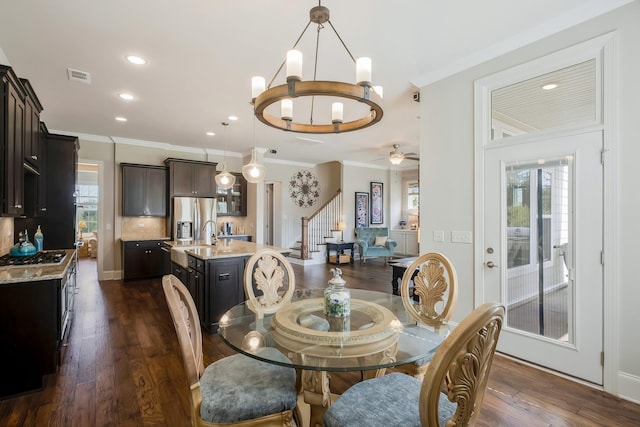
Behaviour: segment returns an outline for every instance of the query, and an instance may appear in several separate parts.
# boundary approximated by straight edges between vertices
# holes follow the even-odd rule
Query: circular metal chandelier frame
[[[365,128],[379,122],[383,116],[382,99],[371,87],[342,82],[312,80],[314,81],[291,81],[286,84],[276,86],[266,90],[256,97],[254,105],[256,117],[265,124],[283,130],[304,133],[335,133],[346,132]],[[306,96],[328,96],[339,97],[357,101],[367,104],[370,108],[370,114],[352,121],[328,124],[315,124],[299,123],[292,120],[285,120],[270,114],[265,109],[271,105],[283,99],[302,97]]]

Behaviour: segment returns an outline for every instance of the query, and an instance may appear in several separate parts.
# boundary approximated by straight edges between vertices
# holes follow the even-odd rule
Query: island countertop
[[[284,254],[291,253],[291,249],[232,239],[219,239],[217,245],[202,245],[185,248],[185,253],[206,261],[213,259],[237,257],[244,256],[250,256],[259,250],[265,248],[269,248]]]
[[[5,284],[25,282],[52,280],[63,278],[67,271],[75,255],[75,249],[67,249],[65,258],[60,263],[52,264],[38,264],[11,266],[6,266],[0,267],[0,285]]]

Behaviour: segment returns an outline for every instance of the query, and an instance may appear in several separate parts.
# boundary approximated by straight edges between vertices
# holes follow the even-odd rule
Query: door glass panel
[[[504,233],[507,242],[506,259],[508,267],[505,294],[508,308],[507,317],[507,327],[563,341],[570,341],[572,336],[569,317],[575,311],[570,306],[573,300],[569,258],[569,235],[571,194],[570,171],[572,157],[568,155],[566,159],[542,159],[526,164],[519,163],[506,165],[505,174],[504,210],[506,214],[506,229]]]
[[[491,140],[498,140],[513,136],[538,132],[542,130],[589,123],[599,120],[596,107],[596,60],[592,59],[584,62],[494,90],[491,94],[491,112],[492,122]]]

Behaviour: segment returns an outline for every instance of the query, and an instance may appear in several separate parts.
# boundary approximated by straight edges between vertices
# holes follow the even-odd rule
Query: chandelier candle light
[[[347,132],[362,129],[379,122],[383,116],[382,103],[382,86],[372,86],[371,80],[372,70],[371,58],[365,57],[355,59],[330,21],[329,8],[319,5],[310,9],[310,19],[291,50],[287,54],[286,59],[279,67],[268,86],[264,78],[257,76],[252,78],[252,100],[255,116],[266,125],[283,130],[304,133],[314,133],[318,134]],[[356,66],[356,83],[316,80],[320,32],[326,22],[327,22]],[[316,96],[339,98],[356,101],[366,104],[369,108],[367,114],[350,121],[344,121],[344,106],[342,102],[333,102],[331,108],[331,124],[314,124],[313,112],[314,100]],[[314,70],[313,80],[306,81],[302,80],[302,53],[295,49],[312,22],[317,24]],[[309,122],[305,123],[294,120],[294,99],[301,97],[312,97]],[[272,88],[273,82],[285,65],[287,83]],[[269,113],[266,108],[279,101],[280,103],[280,118]]]
[[[216,184],[219,189],[227,190],[232,188],[235,183],[235,176],[228,172],[227,167],[227,163],[226,158],[227,154],[226,127],[230,124],[227,122],[221,122],[225,130],[224,146],[225,148],[224,155],[223,168],[221,172],[215,176],[215,180]]]

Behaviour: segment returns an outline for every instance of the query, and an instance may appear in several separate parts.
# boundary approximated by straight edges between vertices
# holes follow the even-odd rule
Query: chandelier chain
[[[330,20],[328,21],[327,21],[333,30],[336,35],[343,46],[354,63],[356,63],[356,61],[354,57],[337,31],[333,25]]]

